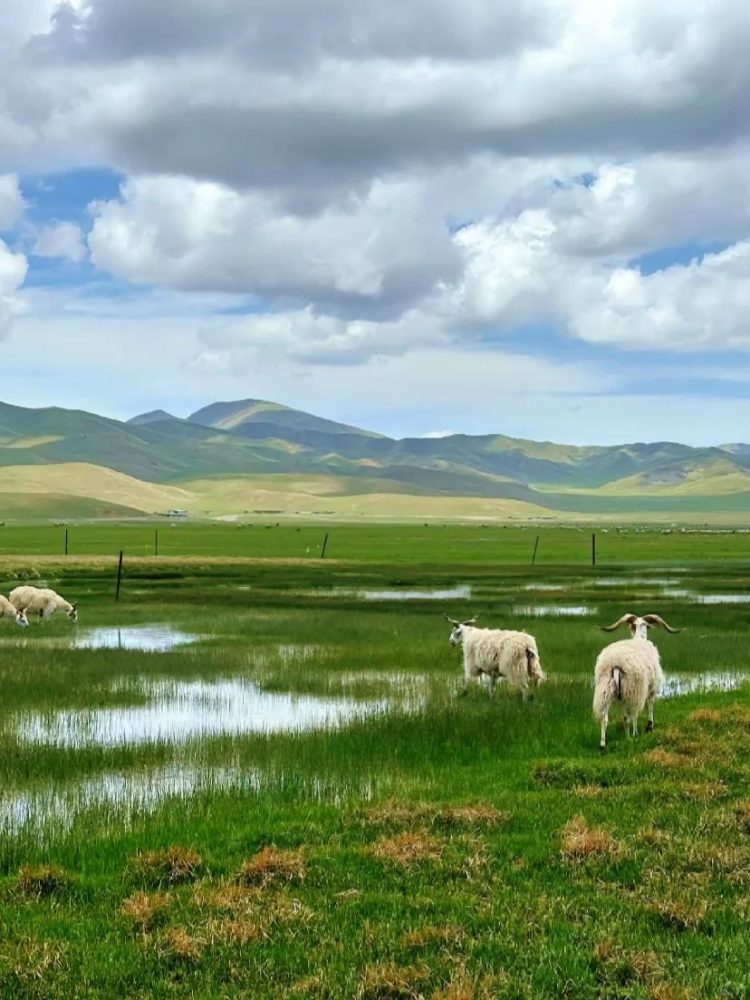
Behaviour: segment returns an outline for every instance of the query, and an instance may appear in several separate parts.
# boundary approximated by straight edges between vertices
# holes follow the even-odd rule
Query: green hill
[[[287,496],[307,492],[290,484],[289,478],[320,483],[335,476],[340,496],[374,495],[505,500],[551,513],[621,514],[678,511],[743,511],[750,489],[750,446],[741,443],[703,449],[667,442],[582,447],[512,438],[505,435],[453,435],[442,438],[406,438],[398,440],[270,402],[253,399],[211,404],[183,420],[157,409],[125,423],[82,411],[57,408],[29,409],[0,403],[0,468],[9,470],[2,489],[9,504],[11,494],[28,495],[26,468],[47,467],[73,468],[75,463],[122,474],[141,484],[215,483],[202,489],[213,506],[219,508],[216,489],[232,480],[234,497],[242,496],[244,482],[251,493],[260,477],[277,477],[278,491]],[[138,503],[108,494],[100,477],[85,496],[140,512],[154,509],[140,491]],[[82,501],[73,474],[49,475],[34,495],[75,495]],[[199,495],[191,497],[191,503],[204,503]]]

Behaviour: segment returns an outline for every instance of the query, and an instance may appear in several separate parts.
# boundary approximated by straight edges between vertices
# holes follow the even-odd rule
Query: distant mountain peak
[[[175,420],[180,419],[162,409],[158,409],[137,415],[127,421],[128,424],[139,426],[166,420]]]

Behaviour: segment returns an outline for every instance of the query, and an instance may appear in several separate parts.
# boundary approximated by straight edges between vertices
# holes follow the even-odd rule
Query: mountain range
[[[183,419],[158,409],[122,422],[83,411],[55,408],[31,409],[0,403],[0,518],[35,514],[49,517],[148,515],[179,506],[197,514],[228,515],[270,510],[289,513],[439,516],[644,516],[724,514],[741,520],[750,512],[750,445],[737,443],[701,448],[668,442],[583,447],[526,440],[497,434],[395,439],[268,401],[248,400],[212,403]]]

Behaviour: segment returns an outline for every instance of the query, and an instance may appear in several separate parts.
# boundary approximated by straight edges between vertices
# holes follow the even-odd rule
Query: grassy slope
[[[0,467],[0,506],[2,506],[4,495],[9,493],[24,494],[28,502],[29,513],[34,512],[36,502],[49,506],[49,496],[65,496],[77,500],[93,500],[145,513],[164,511],[172,507],[183,507],[194,499],[186,490],[142,481],[110,469],[86,463],[62,463],[48,466],[20,466]]]

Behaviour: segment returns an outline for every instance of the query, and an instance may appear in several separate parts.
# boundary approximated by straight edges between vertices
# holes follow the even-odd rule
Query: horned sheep
[[[29,623],[25,611],[27,610],[23,607],[17,609],[4,595],[0,595],[0,618],[9,618],[14,619],[16,624],[21,627],[28,627]]]
[[[504,677],[511,686],[522,691],[524,698],[546,679],[542,669],[535,639],[528,633],[517,631],[475,627],[476,617],[462,622],[446,617],[452,628],[449,639],[452,645],[463,645],[464,673],[466,681],[488,677],[491,693],[499,677]]]
[[[682,630],[672,628],[657,614],[648,614],[641,617],[627,613],[611,626],[601,627],[605,631],[613,631],[622,625],[627,625],[631,632],[631,639],[614,642],[603,649],[596,660],[593,711],[600,723],[600,750],[606,749],[606,734],[610,708],[615,702],[622,706],[626,728],[636,737],[638,719],[644,708],[648,710],[647,732],[653,731],[654,722],[654,702],[661,692],[663,676],[658,648],[647,637],[648,627],[658,626],[673,634]]]
[[[72,604],[50,588],[38,588],[28,585],[23,585],[14,589],[9,596],[11,604],[17,609],[25,608],[26,612],[38,615],[40,619],[50,618],[56,611],[62,611],[74,622],[78,620],[77,604]]]

